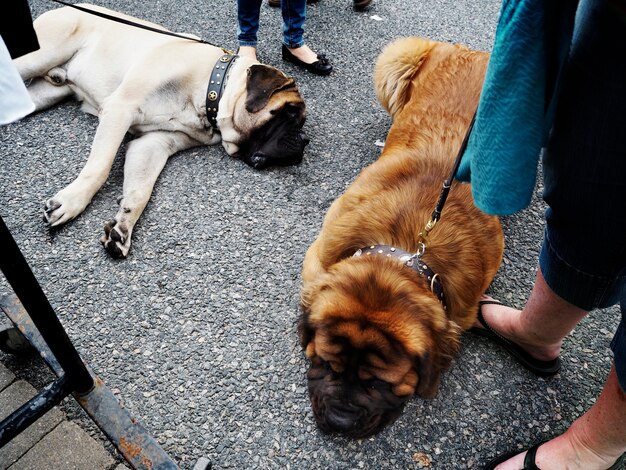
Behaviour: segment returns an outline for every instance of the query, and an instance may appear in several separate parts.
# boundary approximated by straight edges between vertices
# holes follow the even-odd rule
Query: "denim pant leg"
[[[612,343],[620,385],[626,390],[626,263],[626,23],[624,16],[613,10],[615,2],[599,0],[582,1],[569,59],[566,67],[550,140],[544,156],[544,199],[549,207],[546,212],[547,226],[540,258],[542,274],[553,291],[567,301],[585,310],[607,307],[622,302],[622,321]]]
[[[281,4],[283,20],[283,44],[292,49],[300,47],[304,45],[304,41],[303,37],[304,31],[304,25],[306,17],[306,0],[282,0]]]
[[[240,46],[248,46],[257,47],[257,34],[259,27],[260,11],[262,0],[237,0],[238,16],[238,40]]]

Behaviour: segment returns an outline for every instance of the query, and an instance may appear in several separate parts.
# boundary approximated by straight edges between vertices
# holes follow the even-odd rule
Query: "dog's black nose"
[[[256,169],[262,169],[266,167],[268,162],[268,158],[263,154],[260,152],[256,152],[250,157],[249,162],[250,166],[251,166]]]
[[[362,413],[360,409],[350,405],[340,404],[339,405],[329,406],[326,412],[326,423],[334,430],[340,432],[352,432],[356,430],[356,427],[361,417]]]
[[[299,138],[302,143],[302,147],[304,148],[310,141],[310,140],[307,135],[304,131],[300,131],[299,136]]]

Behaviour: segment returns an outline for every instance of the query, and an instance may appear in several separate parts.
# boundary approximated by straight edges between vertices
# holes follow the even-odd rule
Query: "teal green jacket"
[[[458,180],[471,182],[476,206],[488,214],[508,215],[527,207],[534,191],[540,153],[546,142],[552,123],[553,109],[558,93],[561,70],[569,51],[578,1],[568,0],[503,0],[494,44],[481,95],[474,126],[457,175]]]

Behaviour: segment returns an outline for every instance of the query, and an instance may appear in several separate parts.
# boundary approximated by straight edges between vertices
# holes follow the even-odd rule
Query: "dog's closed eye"
[[[367,381],[366,382],[366,387],[372,390],[386,391],[390,391],[392,388],[391,384],[383,380],[377,379],[371,379]]]

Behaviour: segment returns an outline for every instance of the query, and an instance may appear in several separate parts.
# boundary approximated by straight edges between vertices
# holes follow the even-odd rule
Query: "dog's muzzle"
[[[244,159],[247,164],[256,169],[263,169],[272,166],[286,166],[298,164],[302,161],[304,153],[304,149],[310,140],[304,131],[300,129],[295,129],[286,135],[276,144],[269,143],[263,146]]]
[[[364,409],[353,405],[344,403],[337,401],[330,401],[327,405],[325,412],[324,421],[330,429],[337,432],[351,434],[358,430],[360,422],[364,415],[365,411]]]
[[[309,369],[308,378],[308,388],[315,420],[320,430],[326,433],[336,433],[355,438],[364,438],[375,434],[397,419],[402,412],[405,404],[410,397],[398,397],[389,389],[371,389],[367,384],[360,381],[350,381],[337,375],[322,366],[313,366]]]

